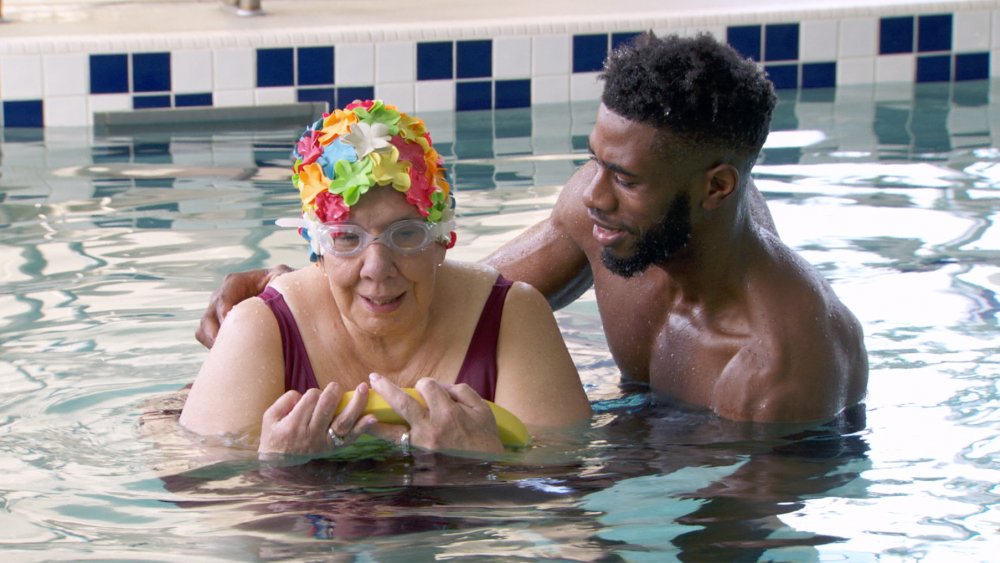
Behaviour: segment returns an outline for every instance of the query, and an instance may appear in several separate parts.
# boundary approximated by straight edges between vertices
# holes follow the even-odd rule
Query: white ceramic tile
[[[62,53],[44,55],[42,60],[44,92],[46,96],[84,96],[89,94],[89,56],[83,53]]]
[[[30,55],[6,55],[0,61],[0,95],[5,100],[28,100],[39,99],[43,98],[42,61],[41,55],[34,54]]]
[[[175,93],[190,93],[211,92],[213,88],[213,53],[209,50],[178,50],[171,53],[171,84]]]
[[[915,70],[916,64],[914,55],[906,54],[900,55],[891,55],[881,56],[876,59],[875,74],[875,81],[878,83],[893,82],[913,82],[915,79]]]
[[[572,52],[571,47],[571,38],[567,35],[548,35],[532,37],[532,76],[536,77],[548,75],[569,75],[571,71]]]
[[[451,80],[435,80],[431,81],[420,81],[415,84],[416,105],[416,112],[441,111],[454,111],[456,102],[455,95],[455,83]]]
[[[251,48],[225,48],[213,50],[213,82],[215,91],[235,89],[240,90],[253,89],[256,84],[255,51]]]
[[[992,14],[991,43],[992,48],[1000,48],[1000,9],[992,11]]]
[[[537,76],[532,78],[531,87],[531,100],[533,105],[537,104],[567,102],[570,100],[570,75]]]
[[[375,52],[374,45],[370,43],[362,43],[358,44],[341,44],[336,46],[334,54],[335,84],[352,86],[357,85],[365,86],[375,84]]]
[[[836,80],[837,85],[869,84],[874,81],[875,71],[875,57],[856,57],[854,58],[842,59],[837,61]]]
[[[213,106],[220,107],[242,107],[254,105],[254,93],[253,89],[234,89],[232,90],[218,90],[213,93]]]
[[[414,86],[412,82],[404,83],[382,84],[375,84],[375,97],[396,106],[398,110],[407,113],[415,112],[415,103]]]
[[[996,78],[1000,77],[1000,49],[993,49],[990,53],[990,75],[992,78]]]
[[[296,103],[296,92],[294,87],[269,87],[267,88],[255,88],[254,95],[255,105],[261,106],[266,105],[275,105]]]
[[[492,40],[493,74],[494,78],[523,78],[531,76],[531,39],[527,37],[497,37]]]
[[[988,50],[990,46],[990,13],[986,11],[956,11],[953,16],[953,48],[955,52],[980,52]]]
[[[603,83],[597,79],[599,73],[595,72],[589,73],[576,73],[571,75],[570,84],[570,90],[571,100],[576,101],[583,101],[600,99],[603,88]]]
[[[43,115],[45,127],[80,127],[90,125],[88,121],[88,100],[86,95],[78,95],[76,96],[56,96],[46,97],[43,104]]]
[[[128,111],[132,111],[132,97],[128,94],[101,94],[97,95],[88,95],[88,103],[91,114],[98,112],[107,112]]]
[[[394,42],[390,43],[378,43],[375,48],[375,84],[388,83],[411,82],[415,81],[416,75],[416,47],[414,42]],[[339,50],[340,46],[334,49]]]
[[[839,22],[838,45],[838,58],[853,57],[870,57],[878,55],[878,21],[874,18],[859,18],[855,19],[844,19]]]
[[[836,20],[808,20],[800,23],[800,59],[804,62],[818,62],[833,61],[837,59],[838,26]]]

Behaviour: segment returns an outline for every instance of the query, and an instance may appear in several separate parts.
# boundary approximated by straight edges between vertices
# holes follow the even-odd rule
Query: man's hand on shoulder
[[[202,318],[195,335],[197,340],[207,348],[212,347],[224,318],[235,305],[249,298],[259,295],[273,279],[285,273],[293,271],[293,269],[285,265],[279,265],[269,269],[257,269],[248,271],[231,273],[226,275],[220,287],[212,293],[209,304]]]

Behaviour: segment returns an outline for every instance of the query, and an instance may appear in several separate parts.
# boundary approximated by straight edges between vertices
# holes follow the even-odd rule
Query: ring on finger
[[[335,432],[331,426],[327,430],[327,435],[332,444],[334,448],[338,448],[344,446],[346,442],[345,438],[339,435]]]
[[[411,438],[409,430],[404,431],[400,438],[400,447],[404,455],[409,455],[411,450],[410,438]]]

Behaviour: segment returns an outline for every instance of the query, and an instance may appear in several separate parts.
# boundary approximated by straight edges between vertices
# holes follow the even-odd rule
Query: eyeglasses
[[[394,223],[377,236],[371,234],[358,225],[350,224],[324,224],[320,229],[319,242],[324,252],[339,257],[351,257],[360,253],[371,244],[377,241],[382,243],[395,253],[402,255],[410,255],[426,249],[435,239],[435,227],[424,220],[418,219],[408,219]]]

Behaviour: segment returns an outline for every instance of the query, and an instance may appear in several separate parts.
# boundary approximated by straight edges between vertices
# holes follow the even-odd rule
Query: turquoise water
[[[1000,413],[998,330],[1000,167],[1000,117],[988,83],[920,87],[841,88],[782,100],[768,145],[755,173],[784,239],[820,268],[864,325],[872,365],[867,409],[822,428],[756,427],[668,409],[638,390],[619,388],[614,364],[606,350],[592,294],[556,313],[597,413],[582,445],[553,444],[496,464],[431,455],[409,459],[377,448],[368,459],[321,461],[298,467],[261,467],[251,452],[218,450],[178,432],[170,413],[179,387],[189,382],[205,354],[192,336],[209,294],[226,272],[276,263],[305,264],[305,249],[295,235],[270,224],[297,206],[287,182],[287,156],[296,128],[96,134],[80,130],[6,131],[0,154],[0,552],[14,559],[268,560],[272,559],[417,560],[474,557],[576,560],[990,560],[1000,528]],[[584,157],[595,106],[586,105],[425,116],[460,190],[459,244],[452,258],[477,259],[548,213],[561,184]]]

